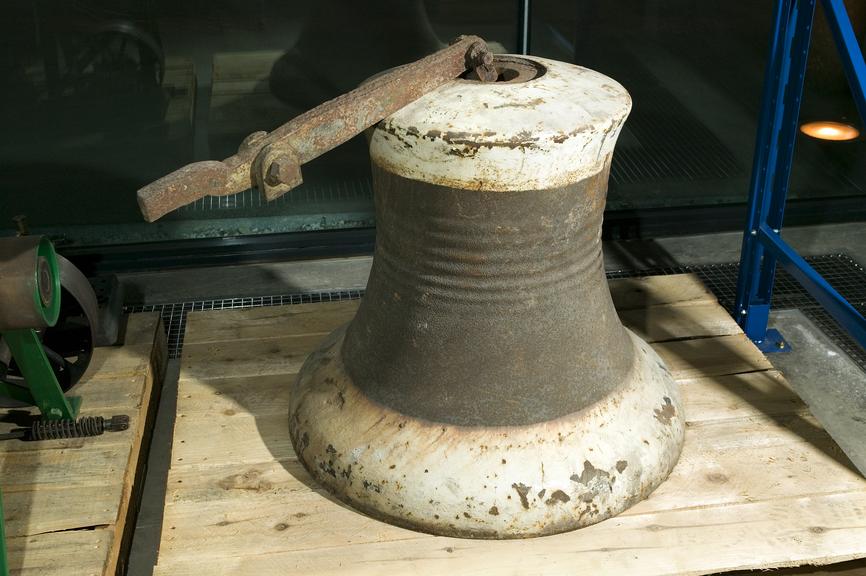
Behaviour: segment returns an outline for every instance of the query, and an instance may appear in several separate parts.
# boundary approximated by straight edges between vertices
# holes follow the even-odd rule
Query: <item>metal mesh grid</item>
[[[167,335],[167,343],[170,358],[179,358],[182,351],[187,314],[192,311],[204,311],[286,305],[360,299],[364,292],[360,290],[349,290],[345,291],[304,293],[256,297],[222,299],[151,305],[133,305],[125,308],[125,313],[160,312]]]
[[[276,199],[268,201],[257,189],[249,189],[239,193],[225,196],[205,196],[175,211],[185,218],[195,213],[204,212],[227,211],[257,212],[264,208],[268,210],[283,208],[295,208],[300,204],[326,204],[338,202],[361,201],[372,202],[372,183],[370,179],[338,180],[326,185],[303,185]]]
[[[612,186],[661,181],[696,181],[728,178],[742,174],[743,170],[734,155],[716,135],[669,91],[667,87],[640,64],[634,62],[619,71],[617,76],[635,88],[632,112],[625,126],[612,161],[610,177]]]
[[[170,358],[177,358],[181,355],[187,314],[191,311],[218,310],[359,299],[363,296],[364,290],[287,294],[283,295],[198,301],[167,304],[127,306],[126,313],[160,312],[167,332]],[[866,373],[866,353],[789,274],[780,268],[777,272],[773,298],[773,309],[798,308],[823,331]],[[659,267],[640,270],[619,270],[607,272],[608,278],[694,273],[700,278],[729,312],[734,308],[738,270],[738,263],[687,266]],[[866,313],[866,270],[854,260],[843,254],[805,258],[813,267],[861,313]]]

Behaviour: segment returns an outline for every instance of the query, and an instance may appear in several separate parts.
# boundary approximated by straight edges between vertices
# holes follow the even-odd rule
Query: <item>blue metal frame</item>
[[[776,264],[780,264],[866,349],[866,319],[836,291],[780,237],[795,142],[798,134],[799,113],[816,0],[777,0],[774,9],[770,54],[765,77],[751,182],[748,215],[742,246],[736,308],[739,324],[747,335],[766,352],[789,349],[777,333],[767,329]],[[866,122],[866,65],[848,16],[843,0],[820,0],[838,49],[861,119]]]

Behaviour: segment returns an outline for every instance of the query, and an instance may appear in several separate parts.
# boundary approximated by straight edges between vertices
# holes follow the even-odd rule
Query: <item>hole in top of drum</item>
[[[497,70],[498,76],[495,83],[520,83],[529,81],[542,76],[546,73],[546,67],[539,63],[529,59],[512,56],[502,55],[495,55],[493,63]],[[472,82],[481,82],[474,70],[464,73],[460,78]]]

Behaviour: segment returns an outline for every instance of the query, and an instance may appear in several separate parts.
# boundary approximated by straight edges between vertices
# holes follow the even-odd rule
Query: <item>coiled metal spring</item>
[[[32,423],[28,433],[29,440],[51,440],[77,438],[102,435],[104,431],[115,431],[124,430],[129,427],[129,417],[124,415],[114,416],[107,420],[102,417],[83,417],[76,420],[39,420]]]

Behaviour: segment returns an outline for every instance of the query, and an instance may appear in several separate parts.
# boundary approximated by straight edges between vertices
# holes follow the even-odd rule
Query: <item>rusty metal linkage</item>
[[[173,210],[208,195],[221,196],[237,193],[252,187],[258,187],[268,200],[275,199],[302,183],[301,166],[350,139],[413,101],[468,71],[473,71],[481,81],[495,81],[498,75],[493,63],[493,57],[484,41],[476,36],[461,36],[449,46],[431,55],[373,78],[359,87],[298,116],[271,132],[256,132],[245,138],[236,154],[222,161],[203,161],[190,164],[149,184],[138,191],[138,202],[144,218],[150,223]]]

